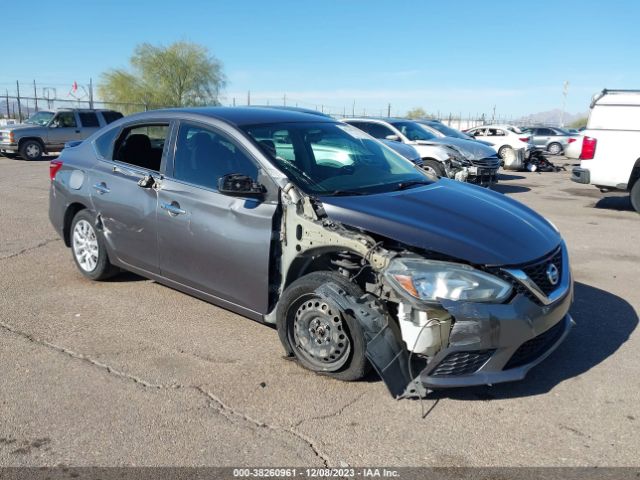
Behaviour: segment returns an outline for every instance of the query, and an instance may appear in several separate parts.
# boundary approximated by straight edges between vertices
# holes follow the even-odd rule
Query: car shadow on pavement
[[[521,180],[526,179],[526,177],[521,175],[507,174],[503,173],[499,173],[499,181]]]
[[[599,200],[594,204],[594,208],[600,209],[604,209],[622,211],[634,211],[633,207],[632,207],[630,198],[627,194],[627,196],[610,196],[604,197]]]
[[[492,190],[504,194],[519,193],[523,193],[527,192],[531,190],[531,188],[523,186],[515,185],[507,185],[499,183],[493,186],[492,185]]]
[[[523,381],[487,386],[456,389],[438,390],[429,395],[428,399],[448,398],[462,400],[488,400],[514,398],[538,395],[547,393],[562,382],[579,376],[601,363],[616,352],[628,339],[638,324],[638,315],[631,304],[619,297],[603,290],[581,283],[575,283],[575,300],[570,312],[576,324],[563,343],[544,361],[532,369]]]

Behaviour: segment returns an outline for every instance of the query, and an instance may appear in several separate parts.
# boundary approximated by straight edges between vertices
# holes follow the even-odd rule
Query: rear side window
[[[169,125],[161,123],[148,124],[138,125],[124,129],[115,142],[114,149],[113,159],[125,163],[135,166],[154,171],[159,171],[160,169],[162,155],[169,130]]]
[[[106,123],[107,124],[109,124],[123,117],[123,114],[119,112],[113,111],[104,111],[102,112],[101,112]]]
[[[99,127],[99,122],[97,116],[94,112],[78,112],[81,123],[83,127]]]
[[[111,159],[112,155],[113,147],[114,142],[119,130],[117,128],[113,128],[100,136],[94,141],[94,145],[97,152],[102,158],[107,159]]]

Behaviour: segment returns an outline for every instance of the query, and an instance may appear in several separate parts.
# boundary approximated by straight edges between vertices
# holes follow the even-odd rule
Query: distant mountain
[[[527,115],[516,120],[515,122],[524,125],[542,125],[559,126],[561,122],[562,112],[559,108],[551,110]],[[563,122],[565,126],[577,120],[588,116],[588,112],[573,114],[565,111]]]

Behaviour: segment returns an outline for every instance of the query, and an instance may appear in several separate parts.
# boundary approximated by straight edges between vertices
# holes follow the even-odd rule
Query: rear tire
[[[547,148],[548,153],[552,155],[558,155],[562,154],[563,150],[561,144],[557,143],[553,143],[549,144]]]
[[[630,192],[630,195],[631,203],[633,207],[636,212],[640,213],[640,179],[638,179],[634,184]]]
[[[70,235],[71,250],[74,261],[79,271],[86,277],[92,280],[103,280],[111,277],[120,271],[110,263],[104,241],[96,228],[94,215],[85,209],[78,212],[72,220]]]
[[[356,319],[341,312],[334,312],[314,291],[319,287],[327,283],[335,283],[349,295],[358,298],[364,293],[360,288],[338,273],[326,271],[312,272],[300,278],[287,287],[278,303],[276,325],[282,344],[289,355],[293,354],[302,366],[314,372],[324,374],[343,381],[354,381],[363,377],[371,368],[365,355],[366,343],[361,325]]]
[[[26,160],[31,161],[35,161],[40,160],[43,154],[44,149],[42,143],[37,140],[26,140],[20,145],[19,150],[21,157]]]
[[[446,177],[446,173],[441,163],[436,160],[430,159],[424,159],[423,162],[423,169],[428,172],[432,173],[438,177]]]

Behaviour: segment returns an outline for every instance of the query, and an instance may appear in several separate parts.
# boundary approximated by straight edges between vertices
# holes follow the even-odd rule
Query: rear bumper
[[[588,169],[584,169],[580,167],[575,167],[572,169],[572,173],[571,180],[574,182],[584,184],[590,184],[590,172]]]
[[[541,306],[523,294],[518,294],[509,304],[499,305],[465,304],[446,307],[455,320],[451,333],[449,347],[439,352],[419,375],[420,382],[427,388],[443,388],[473,386],[522,380],[529,370],[541,362],[562,343],[575,323],[568,312],[573,296],[573,290],[571,286],[563,297],[550,306]]]

